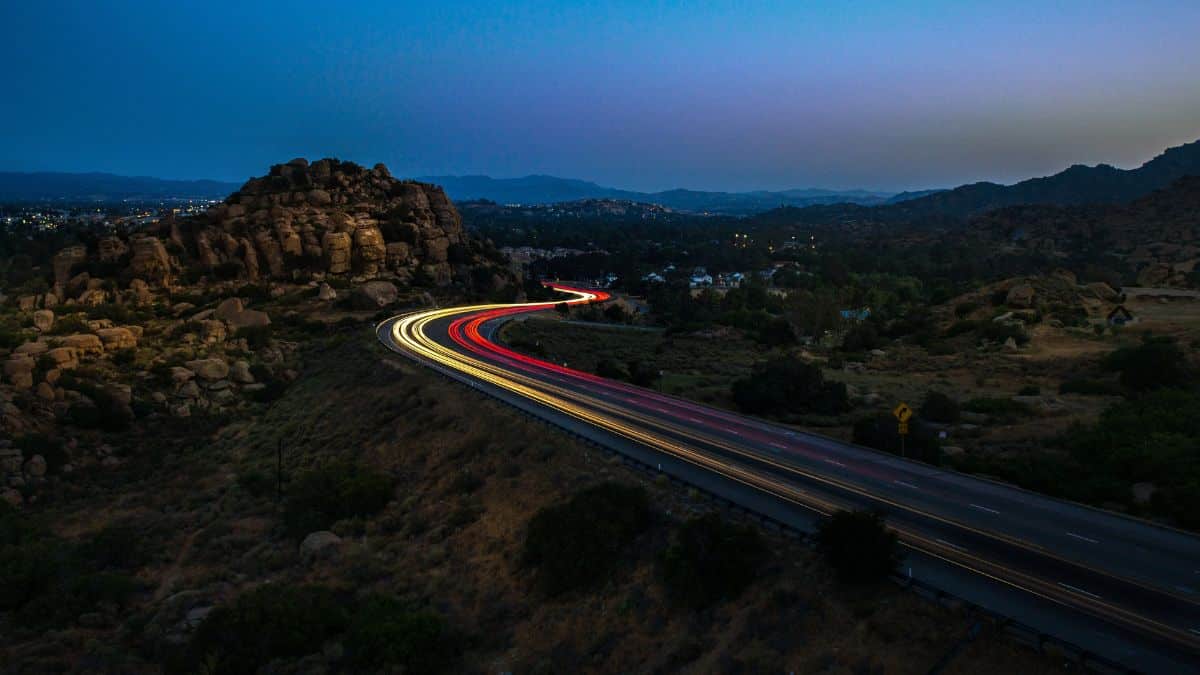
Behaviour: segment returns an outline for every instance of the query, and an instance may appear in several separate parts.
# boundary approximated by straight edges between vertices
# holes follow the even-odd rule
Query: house
[[[693,275],[690,279],[690,287],[692,288],[707,287],[712,286],[713,282],[712,276],[707,274],[701,275]]]
[[[1122,326],[1136,322],[1137,318],[1123,305],[1117,305],[1108,315],[1106,320],[1109,325],[1114,326]]]
[[[651,283],[665,283],[665,279],[662,275],[652,272],[642,277],[642,280]]]
[[[871,314],[870,308],[864,308],[854,309],[848,309],[840,310],[841,319],[861,322],[867,320]]]

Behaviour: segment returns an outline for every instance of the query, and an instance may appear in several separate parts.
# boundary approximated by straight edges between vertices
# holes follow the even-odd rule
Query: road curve
[[[388,348],[618,451],[700,485],[747,508],[803,529],[812,528],[814,516],[842,509],[874,508],[882,511],[908,551],[908,574],[1132,669],[1147,672],[1186,672],[1200,669],[1200,537],[948,471],[614,381],[516,353],[489,339],[498,324],[515,314],[547,310],[557,301],[422,310],[388,319],[377,326],[378,337]],[[608,293],[555,284],[575,304],[605,301]]]

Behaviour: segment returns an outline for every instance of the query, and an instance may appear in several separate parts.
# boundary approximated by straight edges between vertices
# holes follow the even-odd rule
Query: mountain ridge
[[[0,201],[70,200],[95,201],[148,198],[185,198],[220,199],[237,190],[240,184],[207,179],[178,180],[143,176],[126,176],[103,172],[62,172],[52,171],[32,172],[0,171]]]

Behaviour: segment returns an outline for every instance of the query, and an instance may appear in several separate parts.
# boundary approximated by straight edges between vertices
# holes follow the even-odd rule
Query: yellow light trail
[[[494,310],[523,308],[532,311],[551,308],[560,301],[507,304],[489,304],[421,311],[395,318],[389,333],[394,343],[414,355],[515,394],[619,436],[660,451],[786,501],[825,515],[853,506],[802,490],[797,486],[692,448],[653,430],[657,429],[713,446],[745,458],[770,465],[786,473],[795,474],[926,517],[1050,557],[1057,557],[1036,545],[999,533],[980,530],[869,492],[851,484],[813,473],[730,444],[723,439],[673,424],[491,364],[440,344],[425,331],[432,322]],[[1195,646],[1200,643],[1188,632],[1125,609],[1101,599],[1064,591],[1058,584],[987,560],[963,549],[927,536],[915,529],[890,523],[904,545],[917,551],[1058,604],[1083,609],[1096,616],[1137,626],[1158,636]],[[557,289],[575,296],[567,304],[591,303],[598,295],[584,291]]]

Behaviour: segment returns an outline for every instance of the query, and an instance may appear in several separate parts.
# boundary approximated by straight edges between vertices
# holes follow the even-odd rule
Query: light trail
[[[755,443],[788,450],[798,458],[818,459],[845,469],[847,465],[825,456],[819,449],[791,441],[785,446],[774,439],[795,439],[796,433],[778,427],[533,358],[498,345],[481,334],[482,325],[505,316],[550,309],[563,301],[491,304],[413,312],[385,322],[389,346],[424,361],[509,392],[607,432],[651,448],[774,497],[822,514],[855,507],[862,500],[892,508],[888,521],[906,547],[1047,600],[1198,650],[1200,643],[1190,631],[1097,596],[1063,591],[1077,588],[1003,560],[1023,557],[1097,575],[1105,583],[1126,584],[1145,594],[1159,594],[1162,590],[1062,556],[1041,546],[1002,532],[973,526],[928,510],[912,501],[878,493],[838,477],[824,475],[753,447]],[[607,300],[609,293],[554,284],[555,289],[572,296],[565,304],[576,305]],[[962,547],[934,535],[951,529],[984,546]],[[886,481],[887,473],[870,465],[854,468],[857,476]],[[821,495],[797,483],[800,479],[818,484]],[[973,503],[969,507],[999,515],[999,511]],[[916,490],[913,484],[892,478],[894,483]]]

